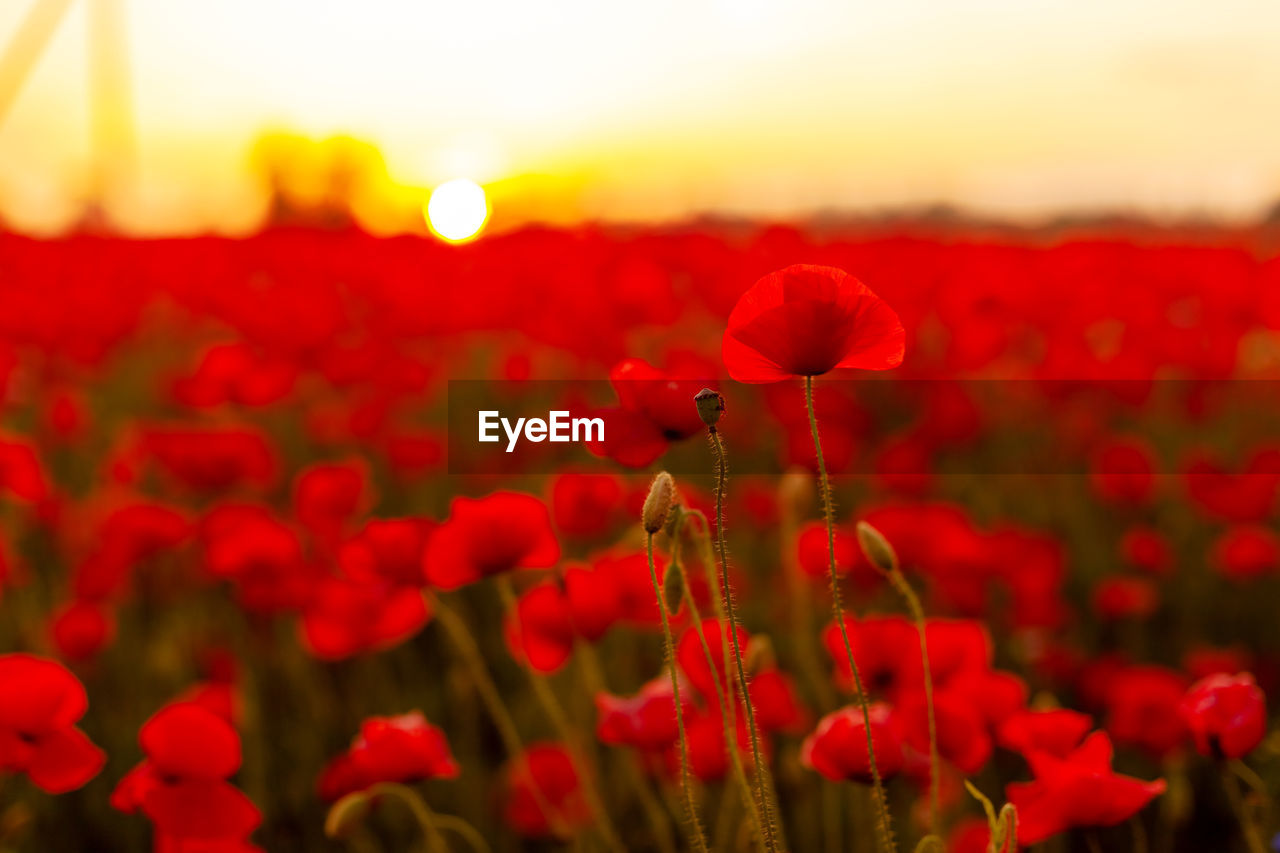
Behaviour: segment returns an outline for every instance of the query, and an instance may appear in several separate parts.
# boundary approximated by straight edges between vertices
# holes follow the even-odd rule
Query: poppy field
[[[1040,230],[905,221],[805,228],[710,222],[682,227],[528,227],[453,246],[427,236],[373,237],[355,227],[271,226],[250,237],[136,239],[85,232],[47,240],[0,232],[0,851],[659,851],[951,851],[1271,851],[1279,832],[1280,748],[1266,697],[1280,687],[1280,384],[1280,231],[1112,225]],[[493,394],[520,417],[578,408],[601,417],[602,435],[567,446],[474,443],[475,411],[458,412],[476,394]]]

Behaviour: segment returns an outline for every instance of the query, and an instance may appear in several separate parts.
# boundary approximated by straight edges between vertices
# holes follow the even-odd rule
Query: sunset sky
[[[378,146],[394,183],[422,189],[462,176],[491,187],[496,216],[505,198],[528,219],[673,220],[707,211],[794,219],[824,209],[860,211],[941,201],[1007,217],[1041,216],[1057,210],[1115,208],[1168,216],[1202,213],[1237,219],[1255,217],[1280,198],[1280,8],[1276,0],[1003,0],[862,2],[855,0],[440,1],[436,0],[117,0],[125,8],[137,125],[136,171],[107,199],[114,219],[131,230],[154,233],[248,229],[263,215],[263,190],[251,166],[254,141],[270,130],[320,138],[345,133]],[[66,227],[86,195],[91,161],[86,0],[77,0],[0,128],[0,211],[14,226],[41,231]],[[13,35],[32,0],[0,3],[0,44]]]

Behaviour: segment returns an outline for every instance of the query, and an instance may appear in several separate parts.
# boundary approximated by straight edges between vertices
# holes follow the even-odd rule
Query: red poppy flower
[[[1035,751],[1044,752],[1056,757],[1065,758],[1072,752],[1092,726],[1092,718],[1088,715],[1066,709],[1055,709],[1042,711],[1026,710],[1013,715],[1004,721],[998,728],[998,742],[1003,747],[1025,755]]]
[[[1265,697],[1249,672],[1233,676],[1222,674],[1211,675],[1193,684],[1180,703],[1179,710],[1194,739],[1198,753],[1216,758],[1239,759],[1252,751],[1264,737],[1267,726]]]
[[[367,466],[361,460],[352,462],[315,464],[304,469],[295,478],[293,486],[293,510],[298,522],[327,548],[335,547],[345,525],[370,502]]]
[[[234,403],[246,406],[265,406],[280,400],[292,390],[299,372],[297,366],[284,359],[268,357],[241,343],[227,343],[212,346],[202,354],[199,362],[191,373],[176,380],[173,385],[173,397],[183,405],[193,408],[209,408],[228,403]]]
[[[617,476],[567,473],[553,477],[550,490],[551,513],[557,529],[567,536],[585,538],[599,536],[609,531],[620,515],[624,493],[623,482]]]
[[[0,655],[0,772],[25,773],[34,785],[51,794],[59,794],[80,788],[96,775],[105,764],[106,756],[75,724],[87,711],[88,701],[83,685],[64,667],[53,661],[26,654]]]
[[[695,778],[705,782],[716,782],[724,780],[731,769],[731,762],[728,743],[725,735],[724,719],[719,707],[714,706],[701,709],[692,706],[686,714],[685,723],[690,768]],[[744,713],[740,710],[735,719],[736,735],[734,741],[745,770],[750,773],[754,767],[752,747]],[[679,774],[680,760],[678,746],[673,746],[666,752],[666,769],[671,778]],[[769,753],[770,743],[766,738],[759,743],[766,759]]]
[[[633,627],[655,629],[661,625],[659,605],[653,593],[646,554],[642,551],[632,552],[611,552],[596,557],[592,563],[594,583],[590,583],[584,576],[575,584],[571,577],[568,582],[569,594],[574,606],[575,617],[581,625],[588,609],[584,605],[593,600],[607,602],[608,609],[602,609],[599,615],[612,612],[617,620]],[[660,578],[665,576],[665,561],[655,554],[655,568]]]
[[[201,526],[205,568],[213,577],[230,581],[236,585],[239,602],[247,609],[257,612],[274,612],[299,608],[312,598],[315,573],[303,559],[302,544],[296,532],[266,509],[258,506],[224,503],[209,512]]]
[[[422,594],[414,587],[378,582],[360,582],[331,577],[319,580],[302,615],[301,631],[304,644],[310,653],[322,660],[341,660],[362,652],[392,648],[413,636],[428,623],[431,613]]]
[[[1090,474],[1094,490],[1102,499],[1113,503],[1137,505],[1150,501],[1155,485],[1154,472],[1157,466],[1154,452],[1144,441],[1128,438],[1116,438],[1095,451]]]
[[[758,727],[764,732],[793,732],[805,724],[807,712],[801,704],[791,678],[779,669],[773,668],[756,672],[747,683]]]
[[[169,427],[149,429],[143,436],[143,449],[174,479],[191,489],[203,492],[221,492],[241,485],[265,487],[273,480],[279,465],[276,451],[263,431],[250,427],[193,427],[177,425]]]
[[[1230,472],[1207,453],[1197,453],[1188,461],[1183,471],[1187,494],[1206,517],[1240,523],[1262,522],[1270,515],[1280,488],[1280,468],[1276,452],[1267,447],[1253,453],[1241,472]]]
[[[992,753],[992,743],[982,712],[965,696],[948,688],[934,691],[934,707],[938,750],[940,757],[949,762],[966,775],[975,774],[985,765]],[[922,688],[903,694],[893,708],[893,719],[904,743],[923,756],[929,753],[929,734],[926,697]]]
[[[519,596],[515,610],[504,615],[504,635],[509,649],[517,660],[526,660],[536,671],[548,673],[558,671],[571,657],[577,634],[575,629],[569,600],[559,585],[553,582],[535,584]]]
[[[591,817],[581,786],[581,781],[570,753],[564,746],[554,743],[537,743],[530,746],[508,765],[505,778],[503,816],[512,829],[525,837],[549,837],[557,835],[557,831],[572,833],[590,823]],[[552,814],[548,815],[543,808],[544,804]]]
[[[547,507],[536,497],[522,493],[499,491],[481,499],[454,498],[449,519],[436,530],[429,543],[424,559],[425,572],[429,583],[443,590],[452,590],[494,575],[521,568],[546,568],[554,565],[560,559],[560,548],[553,532]]]
[[[61,657],[71,661],[83,661],[95,657],[113,638],[115,630],[114,620],[102,605],[84,601],[71,601],[54,615],[50,627],[50,634]]]
[[[437,778],[452,779],[458,776],[461,769],[454,759],[442,730],[429,724],[423,714],[417,711],[394,717],[373,717],[364,721],[357,736],[348,751],[331,761],[323,773],[320,782],[321,796],[327,801],[334,801],[349,793],[365,789],[382,782],[405,783]]]
[[[595,698],[598,719],[596,733],[601,743],[628,746],[643,750],[659,750],[671,746],[679,738],[673,689],[669,675],[665,673],[649,682],[633,697],[623,697],[601,692]],[[682,704],[687,715],[691,707],[687,692],[682,691]]]
[[[1163,779],[1146,782],[1111,771],[1112,745],[1105,732],[1095,732],[1065,758],[1058,758],[1046,752],[1033,752],[1027,757],[1036,781],[1007,785],[1006,797],[1018,809],[1018,840],[1020,844],[1035,844],[1069,829],[1079,827],[1106,827],[1121,823],[1139,812],[1156,796],[1164,792],[1166,786]]]
[[[922,680],[917,684],[912,676],[921,672],[918,634],[912,624],[904,617],[868,617],[858,621],[846,615],[845,623],[854,657],[864,686],[870,693],[892,698],[905,686],[923,686]],[[839,626],[832,622],[822,632],[823,643],[834,665],[837,682],[845,689],[852,690],[854,686],[852,672]]]
[[[903,359],[905,332],[895,312],[854,276],[833,267],[795,264],[758,280],[739,300],[730,315],[722,344],[722,356],[729,373],[736,381],[757,383],[778,381],[794,376],[817,376],[838,367],[879,370],[897,367]]]
[[[865,720],[859,706],[848,706],[823,717],[814,732],[808,736],[802,744],[800,757],[801,763],[833,781],[854,781],[869,785],[873,781],[869,761]],[[878,771],[882,779],[891,779],[901,771],[903,764],[902,744],[891,724],[891,708],[883,703],[875,703],[870,708],[871,731]]]
[[[643,415],[666,441],[675,441],[701,433],[705,427],[692,402],[695,395],[704,387],[715,387],[713,365],[688,359],[676,369],[660,370],[638,358],[629,358],[618,363],[610,370],[610,380],[623,408]]]
[[[1150,578],[1122,577],[1110,577],[1100,580],[1094,587],[1092,598],[1093,609],[1100,619],[1106,621],[1116,621],[1124,619],[1144,619],[1150,617],[1159,606],[1159,591]]]
[[[191,702],[176,702],[158,711],[141,729],[139,741],[146,758],[121,780],[111,797],[112,807],[130,814],[141,809],[153,823],[158,834],[173,839],[224,840],[244,841],[260,822],[260,813],[248,798],[226,780],[241,767],[241,747],[239,735],[227,720],[202,705]]]
[[[732,643],[727,633],[728,625],[713,619],[704,619],[700,626],[691,626],[677,641],[676,659],[680,667],[696,690],[703,696],[714,703],[716,699],[716,680],[720,681],[720,693],[726,697],[731,696],[730,680],[726,674],[725,665],[726,643]],[[738,624],[737,629],[738,648],[745,651],[750,638],[747,630]],[[704,636],[714,664],[714,673],[698,633]],[[730,660],[732,653],[730,644]]]
[[[1161,576],[1166,575],[1172,570],[1174,562],[1172,549],[1164,536],[1154,529],[1140,526],[1135,526],[1126,531],[1120,543],[1120,554],[1125,563],[1135,568],[1151,574]]]
[[[423,572],[423,558],[427,542],[436,525],[432,520],[418,518],[370,519],[360,532],[341,547],[338,556],[339,565],[345,575],[353,580],[370,581],[381,579],[402,586],[422,587],[426,582]]]
[[[1253,525],[1237,525],[1230,528],[1213,543],[1208,560],[1210,565],[1222,576],[1234,581],[1249,581],[1275,571],[1280,565],[1280,537],[1267,528]]]
[[[624,614],[624,601],[631,602],[631,593],[625,594],[618,581],[617,574],[595,568],[572,566],[564,571],[564,590],[574,628],[579,635],[591,642],[597,642]],[[655,557],[655,566],[659,572],[665,570]],[[648,601],[654,600],[651,594]]]
[[[810,522],[802,528],[797,540],[798,562],[801,569],[808,576],[821,580],[827,579],[829,574],[829,552],[826,525],[820,522]],[[872,569],[863,558],[855,536],[844,528],[837,528],[835,534],[835,549],[837,573],[842,576],[847,575],[854,567]]]
[[[7,493],[23,503],[38,504],[45,502],[52,496],[53,486],[33,444],[24,439],[10,438],[0,435],[0,494]]]
[[[1187,734],[1186,725],[1177,710],[1187,686],[1187,679],[1178,672],[1157,666],[1133,666],[1121,670],[1111,681],[1106,692],[1107,719],[1106,729],[1118,744],[1139,747],[1158,760],[1182,748]]]

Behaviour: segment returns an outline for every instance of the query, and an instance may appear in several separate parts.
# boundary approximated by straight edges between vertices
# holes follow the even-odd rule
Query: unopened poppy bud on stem
[[[656,474],[642,509],[642,524],[647,534],[655,534],[663,528],[674,501],[675,495],[674,480],[670,474],[664,471]]]
[[[862,550],[874,567],[885,574],[890,574],[898,570],[898,561],[896,553],[891,545],[878,530],[865,522],[858,522],[856,526],[857,537]]]
[[[704,388],[694,396],[694,400],[699,416],[703,422],[710,430],[714,431],[725,410],[724,398],[721,394],[709,388]]]

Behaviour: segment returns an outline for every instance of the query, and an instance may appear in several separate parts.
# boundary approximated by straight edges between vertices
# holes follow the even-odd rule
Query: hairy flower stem
[[[875,756],[868,698],[854,657],[841,603],[838,574],[835,559],[834,510],[831,490],[820,441],[813,399],[813,381],[811,376],[805,376],[806,405],[818,466],[825,521],[828,535],[828,556],[834,618],[841,634],[865,726],[869,763],[873,784],[873,797],[877,814],[877,835],[882,849],[888,853],[893,852],[892,832],[886,797]]]
[[[771,812],[769,795],[766,788],[770,771],[763,758],[752,700],[749,693],[742,653],[737,632],[737,624],[724,531],[724,513],[723,509],[727,468],[724,447],[718,430],[713,425],[707,429],[716,457],[716,543],[719,557],[722,591],[729,622],[729,629],[738,684],[742,696],[755,771],[755,781],[760,807],[765,844],[771,853],[777,853],[781,848]],[[730,738],[728,731],[725,738]]]
[[[511,759],[516,760],[523,754],[524,746],[513,719],[489,673],[477,643],[460,615],[449,606],[438,596],[432,596],[431,606],[439,622],[444,628],[463,661]],[[551,806],[536,779],[530,775],[530,790],[538,808],[547,818],[554,834],[566,838],[571,837],[562,815]]]
[[[582,781],[583,794],[596,826],[608,846],[619,851],[626,849],[610,819],[599,793],[594,768],[582,766],[586,747],[545,679],[529,665],[526,659],[524,665],[537,698],[554,727],[559,738],[572,748],[573,760]],[[496,584],[503,606],[515,621],[517,634],[522,632],[517,598],[506,576],[497,578]]]
[[[936,721],[933,692],[933,682],[927,644],[925,619],[922,606],[918,596],[897,566],[888,573],[890,581],[905,600],[910,611],[919,636],[927,714],[930,758],[930,787],[929,832],[936,832],[939,822],[939,810],[940,760],[938,751]]]
[[[740,786],[744,803],[750,813],[756,833],[755,838],[760,848],[764,850],[763,820],[749,781],[733,734],[736,730],[729,700],[726,696],[717,673],[718,668],[705,634],[701,629],[703,619],[693,595],[687,572],[681,557],[681,536],[684,524],[683,515],[672,533],[671,561],[681,580],[683,595],[693,619],[694,631],[698,636],[712,675],[717,699],[721,710],[726,744],[734,775]]]
[[[809,581],[799,564],[798,551],[800,520],[798,509],[785,501],[781,501],[781,560],[787,580],[794,640],[797,651],[796,656],[812,689],[816,695],[824,713],[835,708],[836,700],[828,678],[824,673],[815,641],[811,607],[813,597]]]
[[[681,787],[687,825],[686,830],[691,846],[696,853],[708,853],[708,848],[693,797],[687,742],[673,639],[662,590],[656,571],[653,552],[653,532],[646,532],[646,549],[651,580],[663,627],[666,657],[672,685],[679,740],[680,753]]]
[[[672,829],[668,812],[655,794],[634,752],[630,752],[619,757],[651,828],[657,848],[663,853],[675,853],[675,846],[672,837]],[[594,696],[608,689],[595,649],[590,643],[580,638],[576,643],[581,670],[589,692]]]

